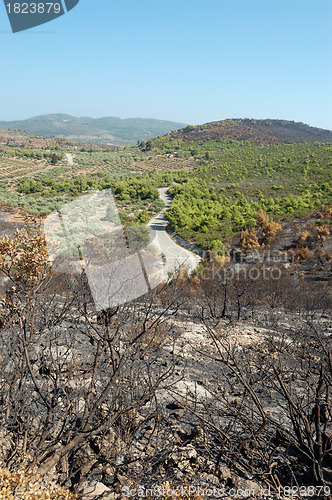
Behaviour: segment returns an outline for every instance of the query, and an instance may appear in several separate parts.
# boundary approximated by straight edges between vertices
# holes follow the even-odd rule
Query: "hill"
[[[176,180],[177,184],[169,188],[169,193],[173,198],[173,203],[166,213],[171,227],[185,239],[205,248],[220,248],[232,235],[256,226],[257,212],[262,209],[271,220],[283,221],[292,218],[300,218],[332,203],[332,192],[330,184],[331,168],[331,144],[317,142],[259,146],[255,145],[244,145],[233,147],[218,146],[217,141],[207,141],[204,145],[185,153],[178,149],[182,155],[195,152],[194,170],[181,173]]]
[[[61,137],[72,140],[110,145],[132,145],[136,143],[156,136],[165,134],[185,126],[185,124],[162,120],[143,118],[138,118],[122,119],[115,117],[106,117],[94,119],[90,117],[77,117],[65,114],[49,114],[33,117],[27,120],[15,121],[0,121],[0,128],[5,129],[17,129],[26,131],[35,135]]]
[[[332,131],[314,127],[298,122],[283,120],[228,119],[222,121],[218,121],[196,126],[188,126],[180,130],[168,134],[164,139],[165,142],[174,140],[183,143],[194,141],[218,141],[222,140],[241,141],[249,141],[259,145],[291,143],[320,142],[332,142]]]
[[[214,122],[198,126],[189,126],[183,129],[149,141],[145,141],[138,146],[144,154],[149,157],[174,159],[191,162],[192,170],[180,173],[175,180],[176,184],[169,189],[169,193],[173,198],[173,203],[166,213],[171,229],[175,230],[181,237],[204,248],[222,248],[223,244],[236,233],[255,228],[257,212],[262,210],[270,220],[284,221],[290,218],[299,218],[307,216],[314,211],[330,205],[332,201],[332,191],[330,185],[332,132],[299,123],[282,120],[258,120],[241,119]]]
[[[46,215],[72,197],[89,190],[112,187],[127,221],[144,220],[158,208],[148,188],[168,185],[173,199],[172,207],[167,211],[169,226],[185,239],[206,249],[219,248],[234,235],[256,226],[256,213],[262,209],[269,218],[281,221],[306,216],[331,204],[332,194],[330,183],[331,161],[331,141],[322,142],[315,139],[330,138],[330,132],[291,122],[273,120],[268,126],[265,121],[243,120],[228,120],[185,129],[142,142],[138,145],[117,150],[79,147],[61,138],[42,138],[7,130],[0,144],[0,201],[8,206],[18,206],[34,215]],[[138,188],[132,179],[140,179]],[[144,198],[149,193],[149,200]]]
[[[80,150],[85,148],[94,150],[100,149],[100,145],[98,143],[94,143],[87,141],[75,141],[60,137],[36,135],[23,130],[13,129],[0,129],[0,148],[17,148],[29,150],[33,149],[36,150],[66,150],[71,151],[76,150]],[[105,149],[116,149],[119,147],[115,145],[110,145]]]

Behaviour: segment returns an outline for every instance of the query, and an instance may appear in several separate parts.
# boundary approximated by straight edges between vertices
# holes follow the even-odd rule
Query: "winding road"
[[[187,250],[175,243],[167,233],[165,229],[167,222],[164,214],[166,210],[171,204],[172,200],[171,197],[166,194],[168,187],[158,189],[160,198],[165,204],[165,208],[146,225],[152,230],[152,244],[155,246],[164,254],[166,261],[164,268],[165,277],[166,281],[179,267],[184,266],[189,273],[190,273],[197,267],[201,260],[199,256],[188,250]]]

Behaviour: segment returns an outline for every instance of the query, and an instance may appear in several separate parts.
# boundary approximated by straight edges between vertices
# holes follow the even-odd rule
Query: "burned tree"
[[[162,304],[163,287],[139,300],[103,311],[97,315],[87,287],[84,275],[63,280],[61,294],[59,292],[59,276],[53,273],[47,262],[47,254],[43,236],[25,231],[16,233],[13,241],[6,237],[1,240],[1,270],[10,280],[10,285],[1,303],[0,409],[3,439],[1,458],[7,469],[12,470],[29,455],[29,467],[38,469],[43,475],[56,468],[61,482],[79,490],[87,479],[95,474],[110,476],[114,475],[116,466],[135,461],[135,448],[132,444],[133,438],[148,422],[155,433],[158,426],[158,405],[157,390],[166,389],[171,383],[175,362],[171,355],[166,367],[158,361],[160,346],[166,335],[165,318],[168,310],[177,306],[178,297],[174,296],[164,308]]]

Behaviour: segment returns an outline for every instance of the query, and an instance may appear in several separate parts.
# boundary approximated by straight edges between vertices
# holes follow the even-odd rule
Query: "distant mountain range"
[[[222,140],[226,139],[238,141],[247,140],[260,145],[299,142],[332,142],[332,131],[314,127],[299,122],[271,119],[229,119],[193,126],[175,122],[162,120],[138,118],[122,119],[115,117],[106,117],[94,119],[89,117],[79,117],[63,114],[46,114],[19,121],[0,121],[0,129],[22,130],[34,135],[59,138],[93,144],[116,146],[128,146],[164,135],[185,142],[191,141]]]
[[[122,119],[115,117],[106,117],[94,119],[89,117],[79,117],[63,114],[49,114],[33,117],[27,120],[13,121],[0,121],[0,129],[14,129],[23,130],[35,135],[61,137],[71,140],[109,145],[132,145],[137,143],[137,141],[143,141],[157,136],[162,135],[186,126],[186,124],[163,120],[139,118]]]
[[[313,127],[300,122],[270,119],[266,120],[250,119],[228,119],[195,126],[188,126],[180,130],[169,133],[166,137],[178,140],[182,142],[197,141],[220,140],[250,141],[258,145],[271,144],[317,142],[332,142],[332,131],[324,129]]]

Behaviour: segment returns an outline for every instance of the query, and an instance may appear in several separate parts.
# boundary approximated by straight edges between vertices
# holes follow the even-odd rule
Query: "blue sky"
[[[45,25],[20,33],[12,34],[4,5],[0,4],[1,75],[0,82],[0,120],[24,119],[39,114],[60,112],[81,116],[151,117],[195,124],[228,118],[277,118],[304,122],[314,126],[332,129],[332,0],[80,0],[79,4],[67,14]]]

